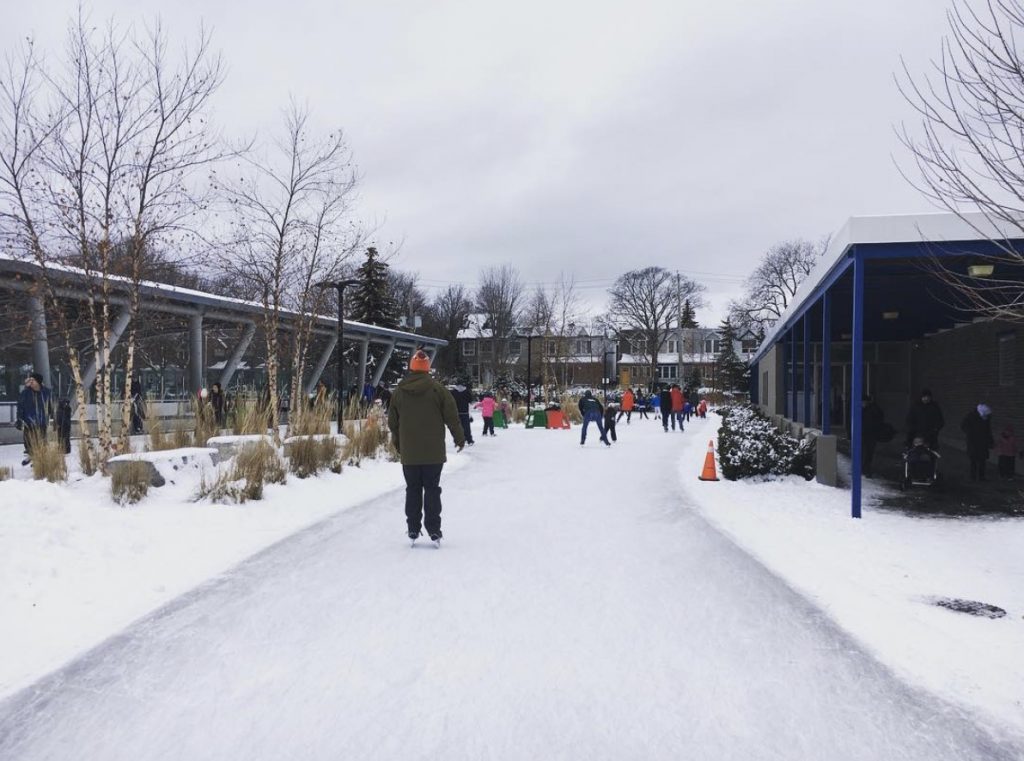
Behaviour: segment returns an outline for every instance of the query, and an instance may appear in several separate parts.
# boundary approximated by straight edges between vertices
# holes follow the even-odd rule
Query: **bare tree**
[[[388,270],[388,282],[391,293],[401,315],[406,316],[407,326],[410,330],[415,330],[414,317],[424,317],[428,307],[428,299],[419,286],[419,277],[418,273],[403,272],[392,268]]]
[[[679,278],[678,287],[675,275],[660,267],[649,267],[622,274],[609,291],[610,301],[608,310],[602,322],[617,338],[642,349],[639,353],[649,359],[652,379],[657,377],[658,351],[667,338],[677,314],[677,295],[689,300],[695,309],[702,306],[705,287],[685,276]]]
[[[493,339],[492,368],[496,380],[508,361],[508,347],[507,340],[518,326],[524,307],[524,298],[525,288],[517,270],[511,264],[498,267],[492,267],[481,270],[480,283],[476,296],[477,309],[484,317],[485,325]]]
[[[315,283],[336,277],[347,258],[361,242],[361,235],[347,218],[357,179],[345,138],[340,129],[318,137],[311,128],[309,110],[293,102],[284,114],[282,134],[265,150],[244,153],[234,175],[218,184],[231,210],[231,228],[222,258],[222,268],[230,278],[252,283],[263,305],[262,327],[266,345],[266,365],[272,430],[277,430],[279,399],[278,376],[281,364],[282,311],[291,309],[298,312],[298,325],[293,335],[293,394],[298,396],[316,313],[324,312],[327,296]]]
[[[452,284],[438,294],[427,310],[423,328],[429,334],[443,338],[449,342],[439,353],[440,366],[447,375],[456,375],[463,367],[458,344],[459,333],[466,328],[474,308],[474,304],[468,292],[462,284]]]
[[[747,279],[744,286],[745,294],[742,300],[730,304],[730,318],[733,325],[752,330],[758,333],[766,332],[781,316],[792,301],[799,287],[817,264],[828,243],[827,238],[816,244],[804,239],[795,239],[774,245],[765,253],[757,267]]]
[[[909,181],[935,202],[958,215],[983,237],[996,235],[997,251],[984,259],[995,266],[995,276],[982,278],[952,268],[936,257],[935,270],[961,295],[961,306],[983,317],[1024,321],[1024,300],[1020,284],[1024,268],[1024,256],[1006,241],[1024,236],[1024,56],[1018,43],[1024,30],[1024,3],[1019,0],[984,0],[978,9],[963,0],[955,0],[947,14],[950,31],[942,43],[941,52],[931,74],[914,78],[905,63],[903,80],[898,82],[901,92],[920,117],[920,133],[915,135],[904,124],[899,133],[919,171],[919,178]],[[999,235],[966,213],[980,209],[1002,229]]]
[[[0,86],[4,104],[0,117],[0,217],[6,242],[16,254],[34,259],[43,273],[39,286],[59,321],[76,387],[80,427],[86,436],[86,393],[80,355],[61,300],[65,263],[84,271],[88,325],[95,364],[98,429],[101,448],[106,455],[113,451],[111,361],[113,309],[117,306],[129,316],[126,380],[133,369],[140,283],[147,258],[159,240],[179,242],[190,233],[188,221],[204,206],[195,175],[220,156],[208,122],[210,99],[222,80],[222,67],[205,32],[174,61],[167,53],[167,39],[159,23],[142,35],[109,25],[100,32],[82,14],[70,25],[64,57],[55,68],[44,66],[30,41],[19,58],[9,58]],[[129,385],[126,381],[122,403],[123,432],[127,433],[130,410]]]

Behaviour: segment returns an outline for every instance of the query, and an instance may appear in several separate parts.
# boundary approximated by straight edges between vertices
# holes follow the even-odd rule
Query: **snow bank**
[[[74,475],[67,485],[25,480],[27,468],[15,468],[20,479],[0,482],[0,653],[0,698],[18,690],[124,628],[131,622],[288,535],[341,511],[404,485],[400,464],[379,460],[364,460],[360,467],[347,466],[341,475],[326,473],[310,479],[289,478],[287,485],[267,485],[264,499],[234,506],[193,501],[203,469],[185,466],[164,487],[152,490],[140,504],[122,509],[111,500],[109,479]],[[466,465],[469,455],[449,456],[446,472]],[[5,447],[0,460],[20,456],[20,448]],[[395,497],[396,520],[401,523],[401,498]]]
[[[813,601],[903,678],[974,710],[989,720],[1024,732],[1024,520],[1012,518],[968,519],[910,515],[872,508],[871,501],[887,489],[877,482],[865,481],[865,504],[862,521],[850,519],[850,492],[823,486],[794,476],[771,481],[701,482],[696,479],[706,455],[707,438],[688,436],[678,471],[685,492],[703,515],[790,584]],[[994,604],[1008,611],[1005,618],[991,620],[949,611],[930,604],[934,597],[958,597]]]

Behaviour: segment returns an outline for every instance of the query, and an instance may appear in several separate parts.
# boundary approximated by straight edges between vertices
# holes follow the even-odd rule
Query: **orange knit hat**
[[[429,358],[427,354],[421,350],[417,350],[413,355],[409,363],[409,369],[414,372],[429,372],[431,367]]]

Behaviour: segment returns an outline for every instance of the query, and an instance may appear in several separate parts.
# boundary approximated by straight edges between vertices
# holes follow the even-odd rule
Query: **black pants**
[[[605,422],[605,427],[606,437],[610,437],[612,441],[617,441],[616,428],[616,419],[607,420],[607,418]]]
[[[441,489],[439,485],[443,464],[433,464],[431,465],[403,465],[403,472],[407,486],[405,507],[407,519],[408,531],[418,533],[422,525],[429,535],[441,534]]]
[[[661,414],[663,427],[667,432],[669,424],[670,417],[672,420],[673,430],[675,426],[674,418],[670,409],[663,408],[661,410]]]
[[[970,449],[968,452],[970,460],[970,476],[971,480],[978,480],[980,481],[985,479],[985,468],[989,453],[987,449]]]
[[[620,411],[615,421],[616,422],[620,421],[625,414],[628,426],[630,422],[631,418],[632,410],[627,411]]]
[[[877,442],[873,439],[862,439],[862,454],[861,471],[864,476],[872,476],[872,463]]]
[[[645,419],[649,419],[648,410],[645,408],[642,408],[638,409],[638,415],[643,418]]]
[[[482,435],[488,435],[488,433],[495,435],[494,425],[493,421],[493,417],[483,417],[483,423],[484,423]]]
[[[463,430],[465,439],[468,444],[473,444],[474,442],[471,429],[470,417],[468,413],[460,413],[459,417]]]
[[[999,475],[1003,478],[1013,478],[1015,474],[1015,459],[1013,455],[998,455],[998,469]]]

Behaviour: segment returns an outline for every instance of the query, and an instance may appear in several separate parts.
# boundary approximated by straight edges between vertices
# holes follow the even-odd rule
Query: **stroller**
[[[941,456],[929,447],[921,437],[916,437],[913,441],[913,445],[903,453],[904,467],[904,474],[900,484],[900,489],[905,490],[913,486],[921,486],[930,487],[935,486],[942,480],[938,468],[938,463]]]

